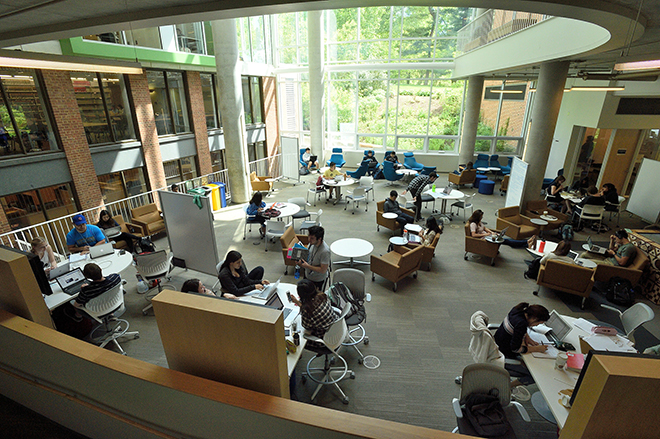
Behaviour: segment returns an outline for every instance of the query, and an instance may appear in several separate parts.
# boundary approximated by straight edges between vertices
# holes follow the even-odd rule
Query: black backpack
[[[480,437],[497,437],[505,435],[508,431],[510,427],[503,409],[496,395],[474,393],[467,396],[465,400],[465,416]]]
[[[134,252],[137,254],[148,253],[152,253],[156,251],[156,247],[148,236],[147,237],[143,237],[139,239],[139,240],[135,246]]]
[[[308,175],[310,172],[307,166],[301,166],[301,168],[299,170],[299,174],[302,175]]]
[[[574,234],[573,225],[569,223],[564,223],[559,227],[558,232],[558,233],[562,240],[568,241],[572,241],[574,237]]]
[[[607,300],[612,303],[628,307],[634,304],[636,292],[629,280],[616,276],[611,278],[608,284],[606,295]]]
[[[535,258],[530,264],[528,270],[524,272],[524,277],[529,279],[533,279],[535,280],[537,279],[540,268],[540,262],[541,258]]]
[[[345,284],[341,282],[336,282],[330,286],[330,287],[326,292],[330,300],[332,306],[337,308],[342,309],[346,303],[351,303],[351,309],[346,316],[347,320],[354,316],[361,322],[366,320],[366,310],[364,306],[364,301],[356,299]]]

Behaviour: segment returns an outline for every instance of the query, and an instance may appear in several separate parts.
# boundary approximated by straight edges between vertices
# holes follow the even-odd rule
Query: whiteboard
[[[505,207],[516,206],[520,206],[525,185],[526,176],[528,167],[528,163],[525,162],[517,157],[514,157],[507,190],[506,195]]]
[[[644,220],[650,223],[655,223],[659,221],[660,205],[660,199],[657,194],[660,183],[660,162],[644,158],[637,176],[626,210],[640,217]]]
[[[300,166],[299,161],[300,154],[299,147],[298,138],[281,136],[282,156],[282,161],[283,177],[294,180],[299,181],[300,176],[299,171]]]
[[[171,251],[175,257],[185,260],[186,267],[213,276],[217,276],[216,267],[219,261],[215,235],[211,201],[209,197],[201,197],[202,205],[201,209],[193,203],[194,195],[160,190],[158,193],[167,231],[167,235]]]

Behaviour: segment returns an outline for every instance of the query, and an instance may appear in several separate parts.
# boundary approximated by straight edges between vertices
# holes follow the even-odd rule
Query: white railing
[[[66,243],[66,235],[72,228],[71,218],[75,215],[80,214],[84,215],[90,225],[98,222],[98,216],[101,210],[108,210],[112,216],[121,215],[125,222],[132,222],[131,209],[155,202],[157,197],[156,192],[160,190],[168,190],[168,186],[159,189],[122,199],[111,203],[107,203],[102,206],[85,210],[19,229],[0,235],[0,244],[26,251],[30,250],[30,241],[38,236],[44,237],[52,247],[57,257],[61,260],[69,252]],[[221,182],[225,184],[226,196],[227,200],[231,198],[229,183],[226,169],[218,172],[195,178],[176,184],[181,192],[213,182]]]
[[[275,155],[249,162],[249,172],[255,172],[259,176],[270,176],[274,178],[280,177],[282,175],[281,166],[281,154],[277,154]]]
[[[482,14],[463,28],[457,32],[457,54],[466,53],[491,42],[525,29],[551,17],[547,15],[503,10],[494,10],[490,9]]]

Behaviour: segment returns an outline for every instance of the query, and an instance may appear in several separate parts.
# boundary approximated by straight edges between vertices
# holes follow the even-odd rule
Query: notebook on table
[[[99,245],[90,247],[90,257],[93,259],[113,254],[114,250],[112,243],[106,243]]]
[[[63,292],[69,295],[75,295],[79,293],[82,285],[87,281],[81,269],[77,267],[76,269],[57,277],[56,280]]]
[[[112,238],[117,236],[121,234],[121,226],[114,226],[116,227],[111,227],[103,230],[104,235],[108,238]]]
[[[265,305],[272,308],[283,311],[284,326],[286,327],[290,326],[292,322],[297,316],[299,312],[299,308],[291,304],[285,306],[281,300],[278,294],[275,294],[269,298]]]
[[[592,240],[590,236],[588,236],[587,239],[587,247],[589,252],[600,254],[604,255],[606,253],[607,249],[593,244]]]

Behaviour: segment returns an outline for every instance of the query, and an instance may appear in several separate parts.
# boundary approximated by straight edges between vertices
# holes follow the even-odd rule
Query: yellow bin
[[[205,186],[211,189],[211,193],[212,207],[214,211],[220,210],[221,208],[220,191],[220,187],[216,184],[207,184]]]

